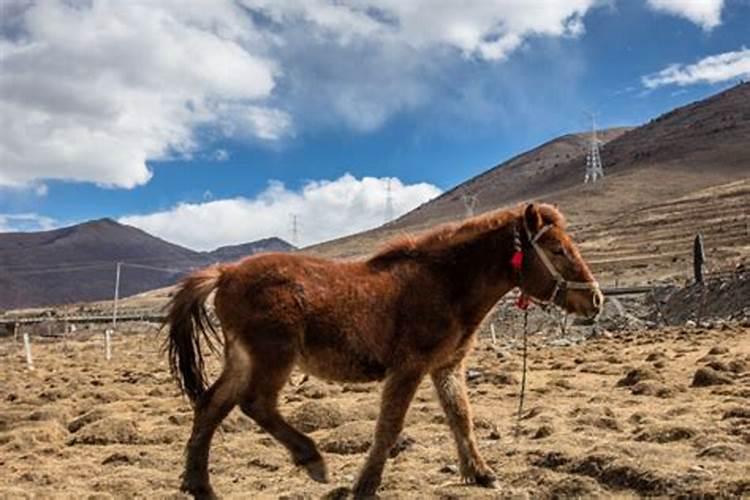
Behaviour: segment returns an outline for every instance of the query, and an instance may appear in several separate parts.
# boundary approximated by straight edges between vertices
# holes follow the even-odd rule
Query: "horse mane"
[[[380,264],[399,260],[438,255],[445,251],[475,240],[488,233],[505,226],[510,222],[522,216],[527,205],[523,204],[510,209],[500,209],[476,216],[461,222],[454,222],[442,224],[435,228],[418,235],[404,234],[390,240],[375,254],[367,262],[373,264]],[[564,216],[555,206],[547,204],[536,204],[544,224],[551,224],[563,229],[567,226]]]

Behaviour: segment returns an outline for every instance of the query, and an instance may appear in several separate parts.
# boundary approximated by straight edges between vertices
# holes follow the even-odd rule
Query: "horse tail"
[[[165,342],[171,373],[181,391],[195,404],[206,390],[207,384],[203,354],[201,350],[201,336],[211,351],[218,353],[216,345],[222,343],[211,321],[205,303],[209,296],[219,285],[222,274],[222,266],[213,266],[193,273],[183,280],[167,306],[168,310],[164,325],[169,325],[168,336]]]

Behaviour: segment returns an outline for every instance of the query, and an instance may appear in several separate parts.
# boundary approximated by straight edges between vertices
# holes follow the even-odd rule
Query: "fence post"
[[[23,332],[23,338],[26,357],[27,367],[30,371],[34,369],[32,356],[31,349],[30,338],[28,332]]]
[[[693,247],[693,262],[695,282],[703,284],[704,279],[704,274],[705,256],[703,239],[702,234],[698,233],[695,237]]]
[[[105,357],[107,361],[111,361],[111,335],[113,331],[112,329],[106,329],[105,332]]]

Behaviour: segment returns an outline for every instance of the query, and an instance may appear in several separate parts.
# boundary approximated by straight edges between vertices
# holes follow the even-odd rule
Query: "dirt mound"
[[[66,429],[59,423],[55,421],[49,421],[28,425],[24,425],[17,427],[10,431],[0,434],[0,449],[12,451],[22,451],[41,447],[47,449],[52,448],[56,448],[64,444],[69,435]]]
[[[592,452],[578,458],[571,457],[559,452],[551,452],[541,457],[534,462],[536,466],[550,468],[561,472],[593,478],[604,486],[616,489],[627,489],[632,490],[642,495],[665,495],[672,489],[674,483],[672,479],[658,475],[652,471],[645,469],[634,461],[596,452]]]
[[[635,441],[643,441],[657,443],[661,444],[684,440],[689,440],[697,435],[697,431],[689,427],[668,425],[658,425],[647,427],[636,434]]]
[[[371,445],[374,432],[374,424],[370,422],[357,421],[344,424],[332,430],[324,437],[319,442],[320,449],[326,452],[334,453],[344,455],[363,453],[368,450]]]
[[[649,366],[643,366],[629,370],[624,377],[617,381],[617,387],[632,386],[647,380],[657,380],[660,378],[657,372]]]
[[[344,421],[344,417],[338,404],[314,400],[305,402],[292,412],[289,418],[290,423],[304,432],[312,432],[317,430],[334,428],[340,426]]]
[[[750,409],[746,406],[737,406],[728,410],[723,413],[723,419],[727,419],[734,418],[750,420]]]
[[[67,426],[69,431],[75,433],[80,429],[109,415],[109,411],[103,408],[96,408],[77,417],[69,422]]]
[[[82,444],[89,445],[130,444],[135,444],[141,441],[139,429],[135,422],[131,420],[117,417],[106,417],[95,421],[81,428],[74,436],[70,443],[72,445]]]
[[[569,476],[559,480],[549,488],[548,493],[551,499],[592,498],[605,497],[604,492],[597,482],[593,479],[588,477],[583,477]]]
[[[555,433],[555,429],[552,425],[548,424],[541,424],[532,435],[532,439],[543,439],[549,437]]]
[[[709,367],[702,367],[697,370],[694,375],[693,380],[691,385],[694,387],[704,387],[708,386],[732,384],[732,379],[725,375]]]
[[[610,407],[595,405],[597,406],[588,406],[581,408],[576,408],[571,414],[575,419],[576,429],[594,428],[599,429],[604,429],[617,432],[623,431],[623,427],[616,415]]]
[[[736,462],[742,461],[748,459],[748,454],[747,447],[733,444],[722,443],[703,448],[697,453],[697,457],[702,458],[709,458],[719,460],[726,460]]]
[[[639,382],[631,386],[631,394],[641,396],[652,396],[662,398],[670,398],[674,396],[675,390],[663,384],[655,382],[646,381],[642,382]]]

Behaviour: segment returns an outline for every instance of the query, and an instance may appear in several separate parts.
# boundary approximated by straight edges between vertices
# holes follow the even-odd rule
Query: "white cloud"
[[[5,232],[30,231],[43,231],[53,229],[57,224],[54,219],[34,213],[18,213],[14,214],[0,213],[0,233]]]
[[[283,97],[293,111],[296,123],[305,128],[323,125],[346,126],[364,132],[378,129],[394,114],[429,108],[432,103],[440,103],[436,108],[451,107],[450,101],[460,101],[461,85],[476,80],[478,68],[495,65],[505,60],[531,38],[577,37],[584,32],[583,17],[592,8],[605,2],[598,0],[541,0],[532,2],[517,0],[475,0],[453,1],[411,0],[346,0],[334,2],[327,0],[241,0],[244,5],[258,14],[274,30],[275,38],[269,50],[284,69]]]
[[[241,0],[248,8],[260,10],[281,26],[293,25],[302,22],[317,29],[320,35],[331,37],[341,44],[352,44],[362,39],[377,40],[384,43],[395,40],[417,49],[431,48],[440,45],[458,50],[465,55],[490,60],[504,59],[529,36],[577,36],[583,32],[582,18],[591,7],[600,2],[596,0],[549,0],[529,2],[520,0],[466,0],[453,2],[426,0],[352,0],[332,3],[326,0]]]
[[[655,10],[677,16],[683,17],[700,26],[705,30],[710,30],[721,24],[721,13],[723,8],[724,0],[648,0],[648,5]]]
[[[280,71],[263,53],[264,42],[240,8],[230,1],[150,2],[127,2],[116,0],[96,0],[90,5],[74,2],[46,1],[11,9],[13,30],[0,24],[0,65],[0,130],[0,185],[24,185],[36,179],[57,179],[94,182],[102,185],[130,188],[147,182],[152,175],[146,161],[190,152],[198,147],[193,130],[204,125],[243,126],[243,134],[262,139],[275,139],[286,133],[291,123],[283,110],[270,108],[265,102],[271,95]]]
[[[0,153],[0,186],[27,186],[39,180],[59,179],[125,188],[146,184],[152,175],[147,161],[179,156],[192,158],[191,153],[211,145],[200,143],[195,130],[209,127],[234,138],[273,141],[289,136],[300,124],[346,125],[362,131],[375,130],[396,113],[422,106],[436,98],[435,82],[443,82],[452,62],[467,59],[501,62],[531,37],[575,37],[584,32],[583,16],[602,0],[481,0],[436,2],[429,0],[339,0],[163,0],[156,2],[113,0],[50,0],[42,2],[3,0],[3,14],[0,18]]]
[[[135,226],[170,241],[195,249],[208,250],[225,245],[242,243],[273,236],[291,241],[290,214],[298,214],[300,243],[304,246],[379,226],[384,222],[388,179],[367,177],[359,179],[347,174],[335,180],[310,181],[299,191],[288,190],[281,182],[271,181],[267,189],[252,199],[242,197],[210,201],[203,203],[182,203],[167,211],[143,215],[134,215],[121,218],[120,222]],[[439,195],[441,191],[433,185],[422,183],[407,185],[394,178],[390,180],[394,213],[398,216]]]
[[[750,77],[750,50],[744,47],[740,50],[706,57],[696,63],[687,65],[681,64],[673,64],[656,73],[642,77],[642,82],[645,87],[651,89],[667,85],[673,85],[684,86],[701,83],[707,83],[711,84],[739,78]]]

